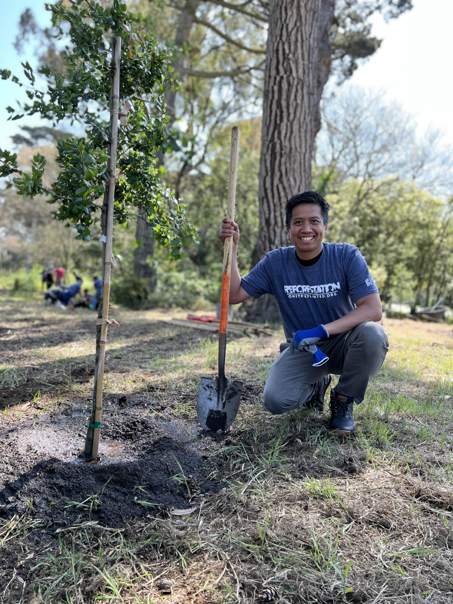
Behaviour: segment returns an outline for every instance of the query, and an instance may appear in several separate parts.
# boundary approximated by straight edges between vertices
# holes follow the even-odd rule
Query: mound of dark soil
[[[170,509],[188,507],[198,494],[219,489],[219,484],[207,478],[213,471],[215,443],[198,438],[199,432],[195,421],[187,422],[162,413],[153,413],[154,402],[150,399],[122,407],[116,399],[107,402],[100,446],[101,462],[96,464],[87,463],[78,457],[83,445],[87,419],[87,410],[76,405],[55,413],[18,423],[0,433],[3,463],[0,467],[0,517],[7,518],[27,512],[52,527],[90,520],[109,527],[119,527],[134,518],[165,513]]]
[[[171,438],[164,437],[155,442],[136,459],[122,463],[87,464],[82,461],[67,462],[56,459],[43,460],[15,480],[8,483],[0,493],[0,514],[5,517],[23,513],[32,506],[37,517],[56,526],[78,521],[94,520],[105,526],[119,527],[132,518],[144,516],[151,511],[155,513],[166,509],[187,507],[195,493],[215,488],[215,484],[206,480],[206,463],[200,454],[181,445]]]

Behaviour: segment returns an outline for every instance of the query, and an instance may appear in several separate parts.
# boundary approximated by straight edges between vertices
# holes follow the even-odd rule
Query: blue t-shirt
[[[364,258],[358,249],[353,245],[344,243],[324,243],[322,255],[313,265],[303,266],[297,258],[294,246],[280,248],[267,253],[241,281],[242,288],[252,297],[258,297],[266,293],[274,295],[278,303],[287,337],[291,337],[295,331],[335,321],[354,309],[357,300],[378,291]]]
[[[98,297],[99,299],[102,295],[103,283],[102,279],[98,278],[94,280],[94,285],[96,292],[97,299]]]
[[[81,282],[77,282],[64,289],[58,296],[59,300],[65,305],[67,305],[72,298],[79,294],[81,287]]]
[[[98,278],[94,281],[95,293],[96,291],[93,301],[93,308],[96,308],[102,297],[103,289],[103,280],[99,278]]]

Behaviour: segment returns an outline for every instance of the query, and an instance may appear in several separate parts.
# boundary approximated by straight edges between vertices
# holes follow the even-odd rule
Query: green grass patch
[[[340,498],[336,488],[329,480],[322,480],[313,478],[306,481],[303,484],[308,494],[312,497],[322,499],[338,499]]]

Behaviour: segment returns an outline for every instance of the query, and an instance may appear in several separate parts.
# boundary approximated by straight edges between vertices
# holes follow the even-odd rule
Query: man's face
[[[297,206],[293,209],[289,231],[289,237],[290,241],[296,248],[297,255],[302,259],[308,260],[313,258],[321,252],[322,244],[327,228],[323,221],[321,209],[317,204],[308,204],[304,203]]]

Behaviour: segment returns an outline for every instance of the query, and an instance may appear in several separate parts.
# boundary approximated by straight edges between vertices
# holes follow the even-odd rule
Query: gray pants
[[[314,394],[317,383],[327,374],[340,374],[340,380],[335,388],[337,392],[352,398],[357,404],[363,401],[370,376],[376,373],[382,365],[388,349],[388,339],[381,325],[374,322],[367,322],[357,326],[350,331],[330,338],[324,342],[319,342],[319,348],[329,356],[329,362],[319,367],[312,367],[312,356],[309,352],[296,350],[291,345],[282,352],[271,367],[264,389],[264,407],[274,414],[281,414],[303,406]]]

